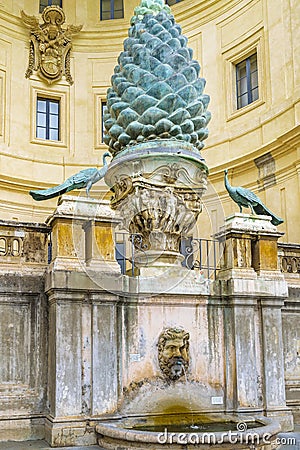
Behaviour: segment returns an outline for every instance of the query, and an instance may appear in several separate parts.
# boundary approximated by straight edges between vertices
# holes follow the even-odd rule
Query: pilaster
[[[268,416],[275,416],[280,421],[283,430],[291,430],[293,426],[292,413],[286,408],[281,316],[281,307],[288,294],[287,285],[278,267],[277,258],[277,240],[283,234],[277,232],[276,227],[271,224],[271,218],[266,216],[254,216],[243,214],[236,214],[227,218],[224,225],[216,236],[223,248],[223,254],[220,269],[215,286],[225,305],[224,312],[224,322],[227,329],[225,336],[227,410],[246,413],[262,411]]]
[[[48,390],[49,412],[46,419],[45,432],[47,441],[54,447],[96,444],[96,436],[91,421],[96,418],[115,409],[118,400],[117,369],[117,336],[116,328],[118,295],[111,293],[120,290],[121,277],[119,266],[115,259],[115,246],[113,237],[114,227],[118,224],[118,219],[107,203],[94,200],[67,196],[63,196],[60,200],[57,209],[47,221],[52,228],[52,258],[46,278],[46,291],[49,303],[49,339]]]
[[[220,242],[222,256],[221,261],[221,267],[218,273],[219,293],[222,295],[241,295],[276,296],[282,298],[286,298],[288,294],[287,285],[282,274],[278,268],[277,245],[277,239],[283,235],[278,232],[275,226],[271,224],[271,217],[267,216],[256,216],[237,213],[226,218],[224,226],[220,230],[215,236]]]
[[[261,338],[258,327],[258,316],[257,299],[253,297],[248,298],[235,296],[230,298],[226,301],[224,322],[227,329],[225,334],[226,370],[226,390],[227,394],[226,409],[241,413],[254,413],[263,409],[262,388],[262,366],[260,348],[261,350]]]
[[[282,314],[281,310],[284,304],[283,299],[269,298],[260,298],[261,310],[262,347],[263,359],[264,381],[264,399],[266,414],[269,417],[274,417],[280,421],[283,430],[293,430],[293,418],[291,413],[286,406],[285,382],[284,361],[283,337],[282,324]]]

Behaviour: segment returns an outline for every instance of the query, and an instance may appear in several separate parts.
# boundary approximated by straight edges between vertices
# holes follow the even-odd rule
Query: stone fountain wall
[[[46,285],[50,308],[49,411],[46,422],[46,438],[54,446],[93,443],[95,439],[94,427],[100,418],[124,415],[190,411],[231,413],[262,414],[278,418],[286,431],[292,428],[292,416],[286,405],[285,395],[281,308],[288,294],[285,280],[277,268],[277,251],[276,242],[279,235],[266,219],[245,220],[244,216],[237,215],[229,219],[218,237],[225,247],[221,271],[217,280],[211,284],[196,272],[169,266],[159,269],[159,277],[151,276],[128,277],[120,274],[112,260],[105,265],[106,254],[112,254],[113,240],[103,243],[100,239],[91,254],[75,243],[100,235],[105,229],[108,237],[112,229],[106,226],[111,219],[113,227],[119,220],[107,206],[99,208],[96,201],[80,201],[79,207],[69,198],[65,198],[49,223],[58,234],[62,225],[65,234],[73,235],[74,248],[64,245],[54,250]],[[179,328],[189,333],[189,363],[185,375],[174,382],[163,375],[158,358],[158,342],[162,331],[173,328]],[[87,224],[92,220],[94,232],[86,234]]]
[[[215,283],[208,283],[195,271],[168,268],[157,277],[128,277],[121,274],[114,258],[113,228],[119,220],[107,203],[99,204],[93,200],[79,200],[66,195],[49,221],[50,228],[25,227],[15,235],[11,223],[1,227],[1,232],[8,240],[16,237],[25,244],[22,256],[2,255],[1,336],[6,345],[2,347],[2,361],[13,365],[14,371],[6,371],[2,362],[1,385],[5,390],[1,398],[1,439],[45,438],[54,446],[96,443],[95,425],[103,418],[127,414],[196,410],[206,413],[213,411],[261,414],[279,418],[285,431],[292,428],[291,413],[286,407],[284,375],[292,377],[293,357],[290,337],[297,332],[297,310],[290,308],[298,302],[296,295],[288,298],[287,284],[277,266],[277,233],[267,220],[236,215],[228,219],[219,237],[225,247],[222,268]],[[185,375],[173,382],[164,376],[158,358],[158,343],[162,330],[180,328],[189,333],[189,362]],[[52,228],[52,262],[47,265],[47,233]],[[22,348],[30,342],[30,367]],[[35,242],[37,252],[29,254],[28,241]],[[297,372],[293,371],[294,386],[297,381]],[[48,298],[48,309],[45,302],[44,289]],[[16,269],[22,272],[22,284]],[[21,323],[26,323],[25,337]],[[22,322],[23,317],[30,317],[30,321]],[[9,351],[15,348],[14,357]]]

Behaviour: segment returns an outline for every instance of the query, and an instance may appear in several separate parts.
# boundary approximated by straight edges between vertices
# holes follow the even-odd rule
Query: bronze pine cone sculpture
[[[203,93],[205,82],[204,78],[199,78],[200,66],[198,62],[192,59],[193,54],[192,49],[187,47],[187,38],[182,35],[181,27],[175,23],[174,16],[162,9],[157,15],[147,13],[143,15],[137,15],[133,18],[128,37],[124,42],[124,50],[120,55],[111,80],[112,84],[107,93],[107,107],[104,117],[104,123],[106,131],[104,141],[109,147],[110,152],[115,156],[126,147],[157,139],[163,139],[184,141],[190,143],[200,151],[204,145],[203,141],[208,137],[207,125],[210,119],[210,114],[207,110],[209,96]]]

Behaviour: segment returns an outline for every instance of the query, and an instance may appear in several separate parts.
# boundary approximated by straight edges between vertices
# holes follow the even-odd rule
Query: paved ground
[[[0,450],[54,450],[44,441],[27,441],[25,442],[0,442]],[[98,447],[100,446],[96,446],[92,445],[94,446],[74,447],[62,447],[54,449],[56,450],[105,450]]]
[[[0,450],[54,450],[44,441],[27,441],[25,442],[0,442]],[[294,433],[281,433],[279,436],[283,445],[279,446],[277,450],[300,450],[300,425],[296,425]],[[92,446],[74,447],[70,447],[56,448],[56,450],[103,450],[99,446]],[[231,449],[234,450],[234,445]]]

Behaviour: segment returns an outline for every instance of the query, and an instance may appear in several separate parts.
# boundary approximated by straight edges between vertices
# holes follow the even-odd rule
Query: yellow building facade
[[[271,210],[285,220],[277,229],[284,232],[283,242],[299,242],[300,150],[299,104],[300,82],[300,3],[295,0],[184,0],[172,6],[172,10],[201,66],[201,74],[207,81],[205,92],[211,96],[209,107],[213,117],[209,125],[209,135],[202,152],[210,171],[209,188],[204,199],[204,211],[200,220],[200,234],[208,238],[223,222],[224,217],[238,209],[224,189],[223,170],[228,167],[231,185],[248,187],[258,194]],[[0,3],[0,171],[1,175],[0,214],[2,219],[29,222],[44,222],[56,205],[56,199],[38,203],[28,195],[30,189],[44,189],[61,183],[72,174],[89,167],[101,167],[102,156],[107,148],[102,142],[102,104],[106,98],[106,92],[125,38],[134,7],[140,2],[136,0],[124,0],[124,18],[100,21],[100,4],[98,0],[80,1],[64,0],[62,5],[66,16],[66,24],[83,25],[82,30],[72,38],[70,69],[74,84],[70,85],[64,78],[50,85],[34,72],[29,78],[25,78],[29,57],[29,43],[30,31],[21,20],[21,9],[29,15],[41,18],[38,0],[5,0]],[[60,137],[55,141],[36,138],[36,106],[38,97],[58,99],[60,103]],[[258,98],[245,106],[237,109],[236,72],[237,65],[253,54],[257,57],[258,79]],[[109,198],[108,190],[103,181],[93,187],[92,196]]]

